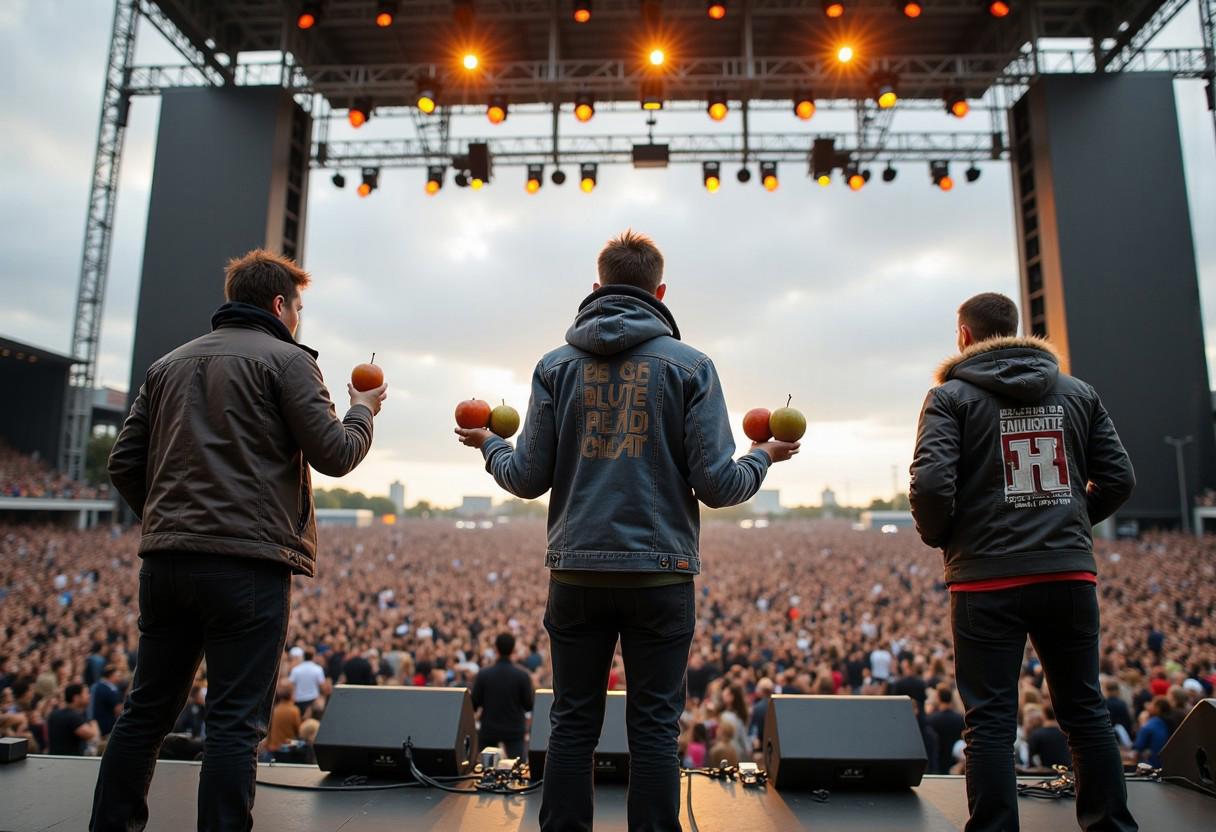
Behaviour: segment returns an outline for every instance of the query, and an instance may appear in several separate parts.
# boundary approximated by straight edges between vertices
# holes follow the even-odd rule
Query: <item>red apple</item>
[[[765,408],[754,408],[746,413],[743,420],[743,429],[745,434],[755,442],[765,442],[772,438],[772,433],[770,429],[770,422],[771,412]]]
[[[491,406],[483,400],[471,399],[459,403],[455,410],[455,418],[459,427],[466,429],[475,429],[486,428],[489,423],[491,412]]]
[[[375,389],[381,386],[384,381],[384,375],[382,369],[374,364],[375,353],[372,353],[371,363],[359,364],[352,370],[351,382],[357,391],[363,392]]]

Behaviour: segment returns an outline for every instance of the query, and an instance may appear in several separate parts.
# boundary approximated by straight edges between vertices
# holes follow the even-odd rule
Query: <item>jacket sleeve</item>
[[[149,433],[148,426],[148,405],[147,382],[141,387],[111,451],[108,461],[108,470],[111,481],[123,499],[141,520],[147,496],[147,472]]]
[[[759,450],[750,452],[737,461],[733,459],[735,447],[725,400],[716,370],[711,360],[705,357],[698,365],[685,383],[685,412],[684,443],[690,483],[698,499],[713,509],[741,504],[754,496],[762,484],[771,462],[767,454]]]
[[[1093,413],[1090,422],[1086,453],[1089,481],[1087,485],[1087,505],[1090,522],[1096,525],[1110,516],[1130,497],[1136,483],[1134,471],[1129,455],[1122,444],[1112,420],[1095,392]]]
[[[481,448],[486,462],[486,469],[503,489],[522,499],[534,499],[544,494],[552,485],[556,456],[557,437],[552,393],[544,376],[542,364],[538,362],[533,374],[530,398],[523,430],[514,448],[501,437],[491,436]]]
[[[300,355],[289,362],[281,373],[279,397],[281,413],[290,433],[300,448],[308,464],[322,474],[333,477],[344,476],[356,468],[370,449],[373,433],[373,415],[367,407],[360,405],[353,406],[343,419],[339,420],[319,367],[311,356],[301,351]]]
[[[928,392],[919,420],[916,445],[910,472],[909,500],[918,533],[926,545],[936,548],[942,548],[948,539],[954,513],[961,440],[961,428],[956,414],[939,387]]]

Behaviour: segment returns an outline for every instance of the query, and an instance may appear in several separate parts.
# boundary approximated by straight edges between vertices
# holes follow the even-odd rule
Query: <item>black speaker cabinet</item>
[[[927,768],[927,756],[911,698],[905,697],[773,695],[767,711],[764,730],[764,766],[778,789],[841,789],[890,790],[918,786]]]
[[[414,760],[419,770],[431,776],[457,776],[469,773],[476,763],[478,749],[474,713],[469,692],[466,688],[337,685],[328,701],[315,742],[318,766],[322,771],[406,779],[412,779],[402,746],[407,739],[412,741]]]
[[[629,769],[629,755],[625,717],[626,693],[621,691],[608,691],[604,719],[594,758],[594,777],[599,782],[627,782]],[[533,780],[541,779],[544,775],[545,762],[551,733],[551,713],[554,697],[552,689],[541,689],[536,692],[532,715],[531,736],[528,756],[530,775]]]
[[[1173,779],[1169,781],[1190,787],[1216,797],[1216,698],[1208,698],[1200,701],[1185,718],[1163,748],[1160,755],[1163,775]]]

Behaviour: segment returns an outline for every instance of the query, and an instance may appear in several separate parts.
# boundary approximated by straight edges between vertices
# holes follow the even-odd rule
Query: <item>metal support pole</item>
[[[91,431],[92,391],[95,383],[98,348],[109,263],[121,157],[130,100],[125,89],[133,59],[139,12],[137,0],[116,0],[89,198],[70,355],[81,363],[73,365],[70,374],[70,385],[66,399],[60,449],[59,467],[69,478],[83,479],[86,450]]]
[[[1206,90],[1208,107],[1213,119],[1213,126],[1216,131],[1216,0],[1198,0],[1201,29],[1204,43]]]
[[[1185,462],[1183,454],[1183,448],[1194,441],[1193,437],[1188,435],[1178,440],[1169,436],[1165,436],[1165,442],[1175,448],[1178,477],[1181,517],[1181,531],[1185,532],[1189,531],[1189,519],[1190,511],[1186,485],[1185,468]]]

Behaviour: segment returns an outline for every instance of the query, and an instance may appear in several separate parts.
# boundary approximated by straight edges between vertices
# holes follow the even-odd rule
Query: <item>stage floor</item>
[[[303,785],[334,784],[337,778],[329,778],[313,766],[262,765],[258,771],[259,784],[254,817],[257,830],[307,830],[313,832],[499,832],[537,829],[540,797],[463,796],[437,793],[416,788],[348,793],[305,791],[271,787],[264,783]],[[751,790],[694,776],[691,805],[702,832],[786,832],[803,829],[819,832],[957,832],[966,821],[966,802],[962,777],[929,777],[916,789],[894,794],[832,793],[826,803],[815,802],[809,795]],[[20,762],[0,766],[0,831],[86,830],[98,759],[34,756]],[[1212,832],[1216,827],[1216,799],[1174,785],[1132,781],[1128,784],[1131,807],[1144,832]],[[149,829],[176,832],[194,828],[199,764],[161,761],[151,787]],[[1077,829],[1072,800],[1021,800],[1021,827],[1029,832]],[[597,787],[596,830],[604,832],[626,830],[624,786]],[[686,794],[682,792],[682,821],[689,831]]]

